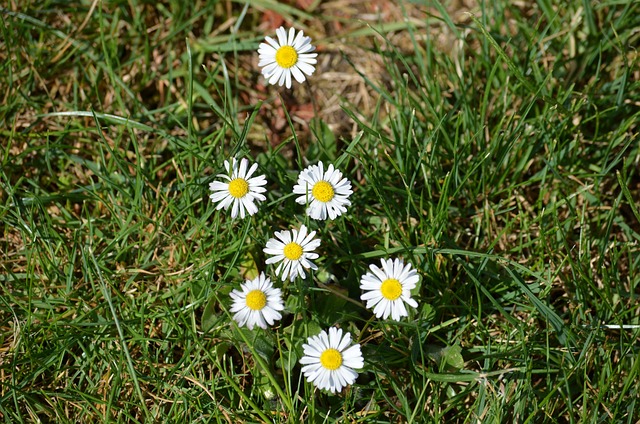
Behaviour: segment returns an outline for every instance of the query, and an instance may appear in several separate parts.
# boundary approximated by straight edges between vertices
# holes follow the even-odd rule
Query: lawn
[[[423,423],[635,423],[640,421],[640,30],[640,2],[629,0],[574,1],[548,0],[369,0],[244,0],[149,1],[137,0],[7,0],[0,9],[0,417],[4,422]],[[281,26],[304,31],[318,55],[314,73],[289,88],[272,84],[262,75],[258,47]],[[320,162],[338,170],[350,184],[343,212],[328,220],[310,216],[298,186],[304,173]],[[314,336],[337,329],[351,337],[352,352],[329,362],[358,375],[333,390],[316,386],[303,366]],[[256,200],[257,212],[242,217],[209,198],[216,182],[224,182],[234,158],[257,164],[255,176],[264,175],[264,201]],[[374,268],[397,258],[417,276],[415,287],[389,275],[379,281],[401,283],[406,314],[384,317],[363,300],[363,283]],[[269,277],[283,309],[264,327],[240,321],[234,308],[241,286],[261,275]],[[304,275],[286,277],[269,251],[274,235],[304,227],[315,234]]]

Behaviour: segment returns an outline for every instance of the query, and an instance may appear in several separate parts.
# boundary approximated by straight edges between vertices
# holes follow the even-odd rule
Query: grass
[[[80,6],[48,0],[2,6],[0,136],[0,416],[7,422],[427,422],[632,423],[640,420],[640,279],[639,72],[640,4],[632,1],[564,2],[545,0],[534,2],[294,2],[201,0],[196,2],[80,2]],[[285,284],[287,313],[274,329],[249,331],[232,324],[228,292],[265,267],[262,247],[275,231],[303,223],[317,230],[322,242],[313,279]],[[366,365],[355,384],[336,396],[317,390],[301,376],[299,360],[306,337],[335,324],[352,333],[362,347]],[[318,47],[319,64],[313,78],[289,91],[266,85],[257,68],[257,44],[281,23],[305,29]],[[402,257],[419,269],[418,308],[400,322],[377,320],[360,303],[359,280],[370,264],[388,257]],[[217,210],[208,198],[208,185],[221,170],[223,161],[234,154],[255,158],[269,181],[268,198],[255,217],[241,221]],[[310,222],[290,192],[300,169],[319,160],[337,164],[355,187],[348,215],[331,222]]]

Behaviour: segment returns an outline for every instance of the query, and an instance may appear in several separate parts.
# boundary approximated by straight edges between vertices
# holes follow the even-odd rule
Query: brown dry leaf
[[[296,105],[291,113],[292,118],[300,120],[307,123],[313,118],[315,114],[314,109],[312,103],[305,103],[307,104]]]
[[[297,7],[303,10],[308,11],[313,6],[314,2],[314,0],[296,0],[295,3]]]
[[[284,19],[282,15],[274,11],[270,10],[266,10],[263,14],[262,19],[263,25],[261,25],[261,28],[269,29],[274,30],[278,28],[284,24]]]

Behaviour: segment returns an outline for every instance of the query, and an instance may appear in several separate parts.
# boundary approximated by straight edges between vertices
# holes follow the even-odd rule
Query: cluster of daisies
[[[335,326],[310,337],[303,345],[304,356],[300,360],[305,378],[319,388],[338,393],[344,387],[354,383],[358,375],[356,370],[365,366],[360,344],[352,342],[351,334]],[[372,263],[367,273],[361,277],[360,286],[363,292],[361,298],[377,318],[399,320],[408,314],[406,304],[416,309],[417,305],[410,292],[419,282],[417,271],[400,259],[382,259],[380,267]],[[345,213],[350,205],[349,196],[353,193],[351,183],[332,163],[327,166],[320,162],[301,171],[293,190],[297,203],[306,206],[306,215],[315,220],[335,219]],[[260,44],[259,53],[263,76],[272,84],[291,86],[291,75],[300,83],[313,73],[317,55],[309,37],[305,37],[302,31],[297,34],[292,27],[287,33],[281,26],[276,32],[278,41],[266,36],[267,43]],[[226,173],[217,176],[220,180],[210,183],[211,199],[217,205],[216,209],[231,210],[231,218],[244,218],[258,213],[258,205],[264,201],[267,181],[265,175],[255,175],[258,163],[251,164],[245,157],[239,160],[235,158],[224,162]],[[320,256],[315,252],[322,242],[304,224],[297,229],[278,231],[267,242],[263,250],[268,257],[266,265],[277,265],[274,272],[282,281],[307,278],[307,271],[319,269],[313,261]],[[240,325],[252,329],[256,326],[265,329],[281,319],[284,308],[283,294],[281,288],[276,288],[268,276],[261,272],[255,279],[245,281],[239,289],[231,292],[233,318]]]

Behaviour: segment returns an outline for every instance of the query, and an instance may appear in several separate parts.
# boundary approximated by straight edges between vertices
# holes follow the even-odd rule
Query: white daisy
[[[306,226],[302,225],[299,231],[295,229],[288,231],[285,230],[275,233],[275,238],[269,239],[263,251],[267,254],[274,256],[266,260],[266,264],[271,264],[280,262],[276,270],[276,274],[281,275],[283,282],[288,276],[292,282],[298,274],[303,278],[307,277],[303,268],[318,270],[317,266],[310,261],[319,257],[318,254],[312,252],[320,245],[320,240],[314,238],[316,231],[307,234],[308,230]]]
[[[308,337],[307,344],[303,344],[304,355],[300,360],[302,371],[309,382],[321,389],[326,389],[334,393],[341,391],[343,387],[354,383],[359,374],[353,369],[359,369],[365,366],[359,343],[348,347],[351,343],[351,335],[347,332],[343,337],[341,329],[331,327],[328,334],[324,330],[317,336]]]
[[[227,180],[227,182],[214,181],[210,183],[209,188],[213,192],[210,196],[213,202],[218,202],[216,209],[219,210],[223,208],[226,210],[232,205],[231,217],[235,219],[239,212],[240,218],[244,218],[246,214],[251,215],[255,214],[259,210],[254,202],[264,201],[267,198],[261,194],[267,190],[263,187],[267,182],[264,175],[251,178],[258,166],[257,162],[253,164],[247,172],[247,167],[249,162],[246,158],[242,158],[239,163],[234,156],[231,166],[227,160],[224,161],[225,170],[231,175],[219,174],[216,176]]]
[[[302,195],[295,200],[300,204],[308,204],[306,212],[311,218],[323,220],[328,217],[332,220],[346,212],[346,206],[352,205],[348,198],[353,192],[351,189],[351,183],[346,178],[342,178],[342,173],[330,164],[325,173],[323,163],[319,161],[318,165],[312,165],[303,170],[299,175],[297,184],[293,187],[293,193]]]
[[[404,304],[405,302],[414,308],[418,306],[417,302],[411,298],[410,290],[414,289],[419,281],[419,277],[416,270],[412,268],[411,264],[404,265],[403,261],[399,259],[391,260],[387,260],[381,259],[382,269],[374,265],[370,265],[370,269],[372,273],[365,274],[361,279],[360,288],[366,292],[360,298],[367,301],[366,306],[368,309],[374,307],[373,311],[376,317],[386,319],[391,315],[392,319],[399,320],[404,316],[409,316]]]
[[[314,66],[317,62],[317,53],[311,53],[315,48],[311,43],[311,37],[305,37],[302,30],[296,35],[295,28],[290,28],[288,34],[283,27],[279,27],[276,31],[277,41],[269,36],[265,37],[266,43],[261,43],[258,50],[259,56],[259,66],[263,67],[262,73],[270,84],[277,84],[281,87],[284,83],[288,89],[291,88],[291,74],[299,84],[305,81],[305,74],[311,76],[315,70]]]
[[[267,325],[272,325],[276,320],[280,320],[283,316],[277,311],[282,311],[284,307],[280,288],[274,288],[269,278],[264,273],[260,273],[260,275],[253,280],[247,280],[241,287],[241,291],[235,289],[230,293],[233,303],[230,310],[234,313],[233,317],[241,327],[245,325],[251,330],[256,326],[266,329]]]

